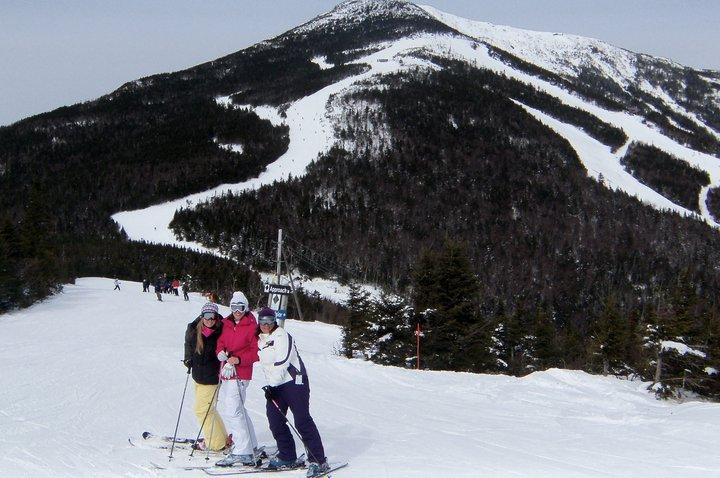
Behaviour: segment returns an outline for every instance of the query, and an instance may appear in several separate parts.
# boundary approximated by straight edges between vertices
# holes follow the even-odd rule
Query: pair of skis
[[[197,470],[201,470],[211,476],[230,476],[261,473],[273,473],[286,472],[306,469],[305,465],[293,467],[274,469],[270,469],[265,466],[255,467],[242,465],[240,466],[220,467],[213,465],[206,464],[198,465],[184,465],[180,464],[168,465],[162,465],[151,462],[153,466],[159,469],[179,469],[188,471]],[[328,476],[335,471],[348,466],[348,463],[331,463],[329,469],[311,476],[310,478],[319,478]]]
[[[208,463],[198,464],[173,462],[165,464],[151,462],[152,466],[158,469],[202,470],[207,474],[213,476],[225,476],[260,473],[272,473],[305,469],[305,465],[290,468],[268,469],[266,465],[258,467],[246,466],[219,467]],[[127,439],[131,445],[136,447],[168,450],[172,448],[176,449],[187,450],[195,449],[198,453],[198,459],[205,455],[218,459],[225,455],[221,452],[197,449],[195,440],[191,438],[175,437],[156,435],[149,432],[144,432],[141,440],[136,442],[131,438]],[[327,477],[333,472],[349,465],[347,463],[331,463],[329,470],[314,475],[310,478],[318,478]],[[273,458],[277,453],[277,447],[264,446],[259,449],[263,454],[265,458]]]

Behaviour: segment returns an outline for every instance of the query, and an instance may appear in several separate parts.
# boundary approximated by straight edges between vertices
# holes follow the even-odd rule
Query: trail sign
[[[292,291],[291,287],[287,285],[277,284],[273,284],[265,283],[264,286],[264,293],[283,295],[291,295]]]

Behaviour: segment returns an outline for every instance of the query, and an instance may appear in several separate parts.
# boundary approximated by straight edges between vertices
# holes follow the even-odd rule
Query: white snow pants
[[[222,381],[220,388],[217,409],[223,420],[227,433],[232,435],[234,445],[230,453],[237,455],[253,455],[254,448],[257,448],[257,440],[253,424],[244,405],[246,398],[246,391],[249,381],[243,380],[232,379]]]

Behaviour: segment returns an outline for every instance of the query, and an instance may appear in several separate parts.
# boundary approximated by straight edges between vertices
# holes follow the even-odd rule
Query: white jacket
[[[298,375],[305,375],[304,366],[298,354],[294,339],[282,328],[278,327],[270,334],[260,334],[258,338],[258,352],[260,363],[263,368],[265,375],[270,386],[278,386],[293,380],[302,384],[302,378],[296,379]]]

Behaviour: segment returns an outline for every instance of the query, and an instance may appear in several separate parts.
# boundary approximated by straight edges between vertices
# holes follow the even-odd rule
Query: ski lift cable
[[[323,261],[332,265],[339,269],[343,270],[351,275],[355,275],[357,272],[357,270],[352,269],[347,266],[340,264],[333,260],[326,257],[322,254],[305,245],[304,245],[289,235],[285,237],[297,245],[299,247],[307,251],[316,256],[319,256]]]
[[[287,250],[290,256],[299,258],[302,262],[319,270],[329,275],[337,273],[337,271],[335,271],[326,266],[324,266],[292,248],[288,247]]]
[[[317,269],[321,272],[328,275],[332,275],[337,273],[337,271],[333,270],[327,266],[320,263],[314,260],[305,254],[301,252],[293,247],[289,247],[286,243],[285,248],[286,253],[287,253],[293,257],[297,257],[300,261],[307,266]],[[271,247],[277,247],[277,241],[271,241]],[[263,253],[263,257],[267,259],[264,255]]]
[[[339,265],[331,261],[324,261],[331,265],[325,264],[309,256],[301,251],[294,248],[288,248],[296,256],[303,260],[307,263],[316,267],[331,275],[341,273],[346,273],[351,276],[355,276],[355,271],[341,265]],[[320,257],[324,259],[322,255]]]

